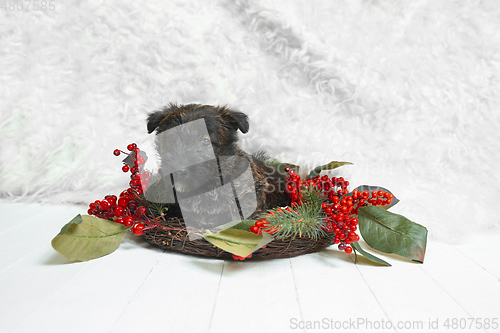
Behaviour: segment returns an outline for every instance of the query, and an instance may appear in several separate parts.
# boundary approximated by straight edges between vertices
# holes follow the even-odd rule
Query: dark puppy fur
[[[203,216],[200,227],[217,223],[218,215],[232,203],[237,193],[240,217],[255,219],[268,209],[289,205],[290,201],[285,191],[286,179],[275,168],[244,152],[237,145],[237,129],[244,133],[250,129],[246,114],[223,107],[194,104],[189,105],[171,105],[149,115],[147,127],[149,134],[156,130],[157,140],[157,149],[161,159],[161,170],[176,170],[171,172],[178,200],[184,200],[182,211],[186,214],[191,212]],[[216,189],[231,182],[234,190],[224,194],[216,193]],[[193,125],[203,123],[193,121],[204,119],[207,131],[201,131]],[[208,195],[214,201],[201,200],[194,194]],[[181,213],[173,207],[171,211]],[[246,171],[250,165],[251,174]],[[175,128],[183,124],[189,124],[186,126]],[[164,175],[171,173],[167,171]]]

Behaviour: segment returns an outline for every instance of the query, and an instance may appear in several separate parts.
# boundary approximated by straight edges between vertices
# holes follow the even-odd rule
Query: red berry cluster
[[[135,143],[132,143],[127,146],[127,148],[130,152],[129,154],[118,149],[114,149],[114,155],[118,156],[122,153],[127,155],[132,158],[133,164],[128,164],[124,162],[122,169],[125,173],[130,171],[131,175],[130,177],[131,179],[129,184],[131,188],[135,189],[137,194],[140,195],[143,193],[143,190],[147,189],[148,185],[150,181],[148,171],[143,171],[143,166],[145,162],[144,156],[140,155],[140,150]]]
[[[349,182],[340,177],[339,178],[333,177],[331,179],[325,175],[321,177],[319,175],[309,179],[302,181],[296,173],[287,166],[284,171],[288,173],[287,192],[291,198],[292,206],[300,204],[302,197],[301,191],[308,188],[313,187],[317,188],[323,195],[325,199],[321,207],[325,215],[324,220],[326,223],[321,229],[327,232],[332,232],[335,234],[334,243],[338,245],[339,250],[344,251],[348,254],[352,252],[352,248],[350,244],[360,239],[356,232],[358,224],[357,214],[360,207],[370,205],[387,205],[391,204],[394,197],[391,193],[382,191],[367,191],[359,192],[355,189],[350,195],[347,189]]]
[[[250,254],[246,257],[239,256],[235,254],[232,255],[232,256],[234,260],[242,260],[242,261],[244,260],[252,257],[252,254]]]
[[[255,224],[250,227],[250,231],[261,236],[263,231],[268,233],[272,235],[279,231],[282,228],[279,226],[271,226],[264,217],[261,219],[256,221]],[[273,211],[268,213],[267,212],[266,216],[271,216],[276,214],[277,213]],[[286,207],[285,209],[289,211],[291,211],[291,207]],[[282,208],[278,208],[277,212],[283,211]]]
[[[114,195],[108,195],[102,200],[97,200],[89,205],[88,214],[101,218],[111,220],[121,224],[127,227],[131,227],[132,231],[135,235],[142,235],[145,229],[154,228],[155,224],[146,227],[144,223],[150,224],[146,218],[147,207],[140,205],[139,195],[143,194],[143,189],[146,189],[149,182],[149,173],[146,171],[142,172],[142,167],[145,163],[144,157],[140,155],[140,150],[134,142],[126,147],[130,152],[129,154],[118,149],[113,150],[114,155],[118,156],[123,153],[129,156],[133,162],[132,164],[123,163],[122,171],[127,172],[131,171],[131,176],[130,187],[122,192],[118,197]]]
[[[266,232],[272,235],[279,231],[282,228],[279,226],[272,226],[269,224],[265,218],[263,218],[257,221],[256,221],[254,225],[250,226],[250,231],[256,234],[261,235],[262,235],[262,232]],[[252,254],[246,257],[243,257],[233,254],[233,259],[236,260],[244,260],[248,258],[251,258]],[[272,211],[265,215],[267,216],[271,216],[276,214],[276,212]],[[286,207],[286,211],[287,210],[291,211],[290,207]],[[280,208],[278,208],[278,212],[283,210]],[[264,248],[267,246],[265,245],[260,248]]]
[[[290,197],[292,206],[299,204],[303,198],[301,192],[302,186],[311,187],[313,186],[320,189],[325,196],[331,201],[334,196],[342,196],[348,193],[347,189],[349,182],[340,177],[339,178],[333,177],[331,179],[327,176],[320,177],[318,176],[302,181],[299,175],[298,175],[289,167],[285,167],[285,170],[288,174],[286,190]]]

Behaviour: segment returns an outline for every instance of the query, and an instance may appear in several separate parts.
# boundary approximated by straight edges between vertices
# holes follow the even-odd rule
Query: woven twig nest
[[[224,259],[228,259],[232,258],[232,254],[227,252],[212,244],[203,238],[193,240],[189,240],[188,234],[182,219],[175,217],[171,217],[161,221],[161,226],[145,231],[143,237],[149,242],[156,245],[165,250],[173,251],[187,254]],[[334,243],[334,234],[330,233],[326,236],[316,239],[305,237],[286,238],[282,240],[276,239],[266,245],[266,247],[259,249],[253,253],[251,259],[266,259],[289,258],[305,254],[316,252]]]

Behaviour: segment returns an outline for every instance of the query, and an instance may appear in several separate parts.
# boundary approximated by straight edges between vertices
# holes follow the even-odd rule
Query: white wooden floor
[[[426,259],[423,265],[386,257],[393,267],[377,267],[362,261],[355,265],[352,258],[331,247],[319,253],[288,259],[258,262],[240,262],[205,259],[162,251],[135,237],[128,237],[115,253],[99,259],[82,263],[71,263],[52,249],[50,241],[74,215],[87,213],[85,206],[51,206],[18,204],[0,201],[0,332],[324,332],[334,331],[351,332],[445,332],[500,332],[500,235],[485,235],[459,247],[429,241]]]

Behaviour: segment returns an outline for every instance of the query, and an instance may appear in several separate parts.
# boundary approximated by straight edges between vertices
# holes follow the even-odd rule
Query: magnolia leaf
[[[390,264],[383,260],[367,252],[363,249],[361,247],[358,242],[355,242],[351,243],[352,248],[356,251],[361,253],[364,257],[373,262],[376,263],[388,266],[392,266]]]
[[[277,171],[281,173],[285,173],[285,168],[288,167],[296,173],[300,173],[299,172],[300,167],[297,165],[289,163],[278,163],[280,164],[276,164],[272,165],[276,168]]]
[[[391,199],[391,204],[386,205],[381,207],[385,208],[383,209],[388,209],[393,206],[397,204],[400,200],[396,198],[392,192],[387,189],[380,186],[362,185],[356,188],[357,191],[360,192],[368,191],[369,192],[382,190],[383,192],[387,192],[393,195],[394,197],[395,198]],[[350,193],[346,194],[341,197],[352,196],[352,190]]]
[[[280,162],[280,161],[276,159],[271,157],[264,152],[262,151],[261,151],[253,155],[255,158],[259,159],[267,164],[268,164],[275,168],[278,172],[282,173],[286,172],[284,170],[287,166],[291,168],[295,173],[299,173],[299,166],[289,163]]]
[[[266,163],[273,167],[280,173],[285,173],[285,168],[288,167],[296,173],[298,173],[300,168],[299,166],[294,164],[281,162],[277,161],[266,161]]]
[[[236,229],[227,229],[214,234],[205,234],[204,237],[209,242],[225,251],[242,257],[246,257],[250,254],[273,240],[273,237],[266,233],[265,232],[260,235],[244,230]]]
[[[353,163],[349,162],[345,162],[333,161],[329,163],[324,165],[319,166],[313,169],[306,178],[309,179],[319,175],[323,170],[332,170],[344,165],[349,165]]]
[[[374,249],[386,253],[394,253],[418,262],[423,262],[425,254],[427,238],[427,229],[423,226],[409,220],[404,216],[392,213],[383,208],[376,206],[367,206],[359,209],[358,211],[359,229],[363,238],[368,245]]]
[[[239,223],[235,224],[233,222],[227,223],[223,225],[216,227],[215,229],[219,230],[232,229],[249,230],[251,226],[255,224],[256,220],[253,220],[248,219],[244,220],[241,220]]]
[[[104,256],[111,253],[117,249],[129,228],[125,227],[121,224],[87,215],[78,215],[61,229],[60,233],[52,240],[52,247],[68,259],[74,261],[86,261]]]

